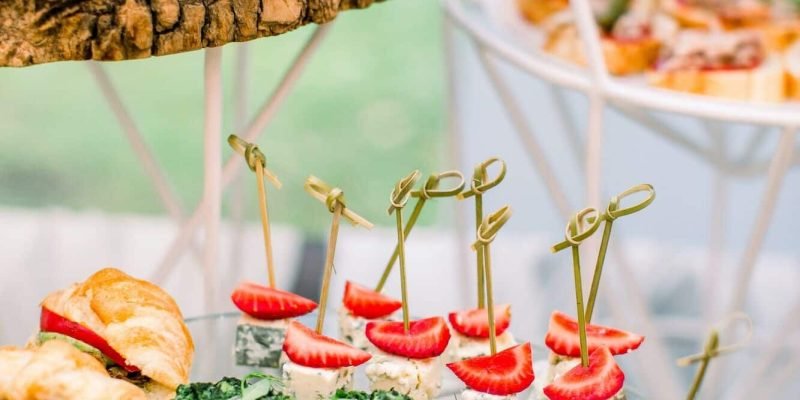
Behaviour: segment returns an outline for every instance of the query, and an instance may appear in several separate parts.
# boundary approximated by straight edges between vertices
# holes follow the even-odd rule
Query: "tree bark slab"
[[[282,34],[309,23],[321,24],[333,20],[340,11],[366,7],[381,0],[0,0],[0,66],[20,67],[57,61],[78,60],[116,61],[172,54]]]

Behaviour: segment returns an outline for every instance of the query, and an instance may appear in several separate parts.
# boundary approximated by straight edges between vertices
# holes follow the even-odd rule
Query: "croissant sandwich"
[[[95,358],[62,341],[53,340],[45,343],[40,347],[32,349],[24,349],[9,347],[0,347],[0,400],[147,400],[144,391],[131,383],[110,377],[104,365]]]
[[[131,277],[117,269],[107,268],[95,273],[85,281],[47,295],[41,305],[40,331],[31,345],[43,346],[52,341],[64,341],[99,360],[112,377],[130,382],[143,389],[150,399],[165,399],[172,398],[178,385],[188,382],[194,349],[193,342],[177,304],[167,293],[154,284]]]

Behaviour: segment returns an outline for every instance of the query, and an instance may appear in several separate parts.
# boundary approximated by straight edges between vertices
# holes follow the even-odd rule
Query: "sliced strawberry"
[[[381,318],[393,313],[402,306],[402,302],[393,298],[387,296],[363,286],[349,281],[347,281],[343,300],[344,306],[354,315],[369,319]]]
[[[369,353],[315,332],[296,321],[291,321],[285,335],[283,350],[291,361],[300,365],[317,368],[337,368],[362,365],[372,357]]]
[[[260,285],[250,282],[242,282],[234,291],[231,297],[232,300],[239,310],[257,319],[270,320],[289,318],[304,315],[314,310],[318,306],[315,302],[298,295],[288,292]]]
[[[446,348],[450,338],[450,333],[443,318],[439,317],[434,317],[421,320],[411,321],[409,331],[404,330],[403,322],[383,321],[369,321],[366,327],[366,336],[376,347],[390,354],[419,359],[439,356]]]
[[[488,310],[479,308],[465,311],[449,313],[448,318],[451,325],[459,334],[471,337],[489,338]],[[504,333],[509,326],[511,316],[510,305],[499,305],[494,307],[495,330],[495,334],[499,336]]]
[[[47,332],[57,333],[87,344],[97,349],[114,362],[128,372],[138,372],[139,368],[128,363],[126,359],[121,355],[102,337],[90,329],[78,323],[72,321],[42,306],[40,317],[40,331]]]
[[[578,365],[559,377],[552,383],[544,388],[544,394],[551,400],[604,400],[610,398],[621,390],[624,380],[624,373],[615,362],[609,349],[605,347],[599,347],[589,355],[589,367]]]
[[[503,396],[515,394],[527,389],[534,380],[534,373],[532,365],[532,352],[530,342],[512,347],[493,355],[477,357],[458,362],[447,364],[448,368],[471,389],[484,393]]]
[[[554,311],[551,317],[545,343],[553,352],[560,355],[574,357],[580,357],[579,329],[577,321],[562,312]],[[586,328],[588,352],[592,353],[597,347],[607,347],[613,355],[619,355],[637,349],[644,340],[643,336],[605,326],[588,324]]]

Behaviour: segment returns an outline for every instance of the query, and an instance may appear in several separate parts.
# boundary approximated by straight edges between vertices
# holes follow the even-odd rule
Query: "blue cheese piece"
[[[490,354],[490,344],[488,338],[476,338],[465,336],[451,329],[451,338],[448,351],[449,359],[453,361],[460,361],[480,356],[485,356]],[[501,351],[514,346],[517,344],[513,337],[509,331],[505,331],[504,333],[496,337],[497,350]]]
[[[343,341],[355,347],[366,351],[370,350],[371,344],[366,336],[366,325],[369,320],[356,316],[351,313],[343,306],[339,311],[339,320],[340,336]]]
[[[367,364],[365,371],[370,383],[370,390],[394,390],[415,400],[425,400],[434,399],[441,389],[441,372],[442,366],[439,358],[413,359],[392,355],[378,351]]]
[[[461,394],[461,400],[516,400],[516,395],[510,395],[502,396],[479,392],[471,389],[465,389]]]
[[[274,320],[259,320],[244,314],[238,323],[236,332],[235,347],[235,359],[237,365],[267,368],[278,368],[281,363],[281,355],[284,338],[290,319]]]
[[[314,368],[304,366],[288,361],[282,367],[282,376],[285,392],[298,400],[311,400],[328,399],[339,389],[352,390],[352,379],[355,367],[333,368]]]

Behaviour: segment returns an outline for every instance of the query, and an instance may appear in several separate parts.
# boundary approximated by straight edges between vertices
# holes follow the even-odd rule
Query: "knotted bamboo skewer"
[[[254,144],[245,141],[232,133],[228,138],[228,142],[232,149],[238,153],[243,155],[249,168],[255,172],[256,178],[263,237],[268,276],[269,287],[276,288],[274,260],[271,238],[271,234],[267,202],[267,196],[264,183],[265,179],[269,180],[277,190],[283,186],[278,179],[270,170],[266,168],[266,158],[259,148]]]
[[[441,198],[455,196],[459,194],[464,188],[465,182],[463,175],[458,171],[453,170],[444,172],[437,174],[430,175],[422,188],[411,192],[411,197],[418,198],[414,208],[404,228],[404,240],[407,239],[415,224],[427,200],[434,198]],[[382,291],[388,278],[399,255],[399,244],[397,244],[375,288],[376,293]],[[458,183],[451,188],[443,189],[439,188],[441,181],[451,178],[458,178]]]
[[[390,198],[390,206],[387,211],[390,215],[394,213],[396,218],[397,238],[397,244],[399,251],[399,259],[401,287],[401,295],[404,331],[408,332],[410,325],[410,320],[408,308],[408,300],[407,285],[405,263],[405,243],[402,214],[402,209],[406,204],[410,196],[411,189],[420,177],[420,172],[416,170],[399,181],[398,181],[391,193]]]
[[[340,220],[342,216],[354,225],[358,225],[363,226],[369,229],[374,225],[346,207],[343,190],[330,186],[318,178],[310,176],[305,180],[304,188],[310,195],[325,204],[328,210],[333,214],[327,250],[320,295],[319,311],[317,320],[316,329],[316,333],[322,333],[327,305],[329,286],[332,273],[339,228]]]
[[[476,165],[471,182],[470,190],[460,193],[457,197],[459,200],[475,196],[475,229],[478,230],[483,220],[483,195],[485,192],[501,183],[506,174],[506,165],[504,161],[496,157],[492,157]],[[477,286],[478,308],[484,308],[485,304],[485,282],[484,271],[480,266],[483,262],[481,253],[477,251]],[[500,163],[500,170],[495,178],[488,180],[488,167],[495,163]]]

